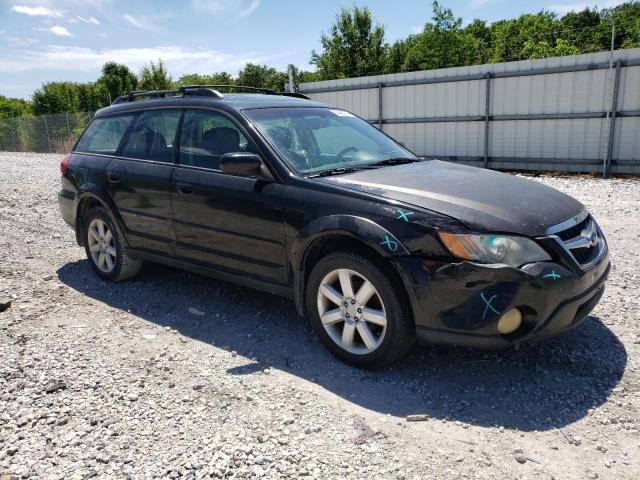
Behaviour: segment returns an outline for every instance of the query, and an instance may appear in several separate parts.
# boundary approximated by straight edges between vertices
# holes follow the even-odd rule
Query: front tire
[[[139,273],[143,262],[132,258],[125,253],[123,243],[111,217],[103,207],[96,207],[89,211],[84,220],[84,244],[87,257],[92,268],[97,275],[103,279],[118,282],[133,277]]]
[[[311,273],[306,289],[306,304],[312,325],[329,351],[344,362],[360,368],[379,368],[393,363],[409,351],[415,340],[415,328],[403,295],[395,290],[388,275],[379,267],[368,259],[348,252],[338,252],[329,255],[320,260]]]

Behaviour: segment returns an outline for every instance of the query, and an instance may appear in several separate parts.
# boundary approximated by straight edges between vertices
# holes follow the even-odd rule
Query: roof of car
[[[211,96],[179,95],[162,98],[152,98],[144,100],[125,101],[121,103],[115,103],[96,112],[96,117],[120,113],[164,107],[215,107],[225,110],[234,110],[238,111],[253,108],[294,107],[327,107],[325,104],[308,99],[274,94],[252,93],[234,93],[224,95],[220,97]]]

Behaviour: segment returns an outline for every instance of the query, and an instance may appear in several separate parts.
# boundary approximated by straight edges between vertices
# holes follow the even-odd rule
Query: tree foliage
[[[259,65],[248,63],[238,74],[237,84],[240,85],[261,88],[266,88],[278,91],[283,91],[284,85],[288,80],[288,76],[286,72],[280,72],[273,68],[263,65]]]
[[[105,87],[108,93],[107,94],[111,101],[118,97],[126,94],[131,91],[136,90],[138,83],[138,79],[134,73],[125,65],[112,62],[107,62],[102,68],[102,74],[97,82]]]
[[[366,7],[362,8],[355,7],[351,10],[343,8],[337,16],[328,33],[323,33],[321,37],[322,52],[318,53],[313,50],[311,63],[316,65],[320,78],[325,79],[351,77],[380,74],[384,71],[387,47],[383,25],[375,24],[370,10]]]
[[[0,95],[0,118],[5,118],[26,115],[30,114],[32,110],[31,104],[24,100],[15,98],[10,98]]]
[[[150,63],[142,68],[139,79],[139,87],[144,90],[155,90],[170,89],[172,86],[172,79],[165,66],[163,60],[159,59],[157,63],[150,61]]]
[[[229,73],[225,72],[217,72],[219,73],[207,74],[201,74],[195,73],[182,75],[176,83],[176,87],[188,85],[231,85],[235,83],[235,81]]]

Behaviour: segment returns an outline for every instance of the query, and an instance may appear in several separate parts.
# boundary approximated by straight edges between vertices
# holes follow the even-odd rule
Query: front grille
[[[579,216],[555,227],[550,227],[549,232],[556,236],[558,241],[583,269],[587,269],[598,260],[606,247],[606,244],[601,232],[594,219],[585,212]]]
[[[570,240],[579,236],[588,223],[592,221],[591,217],[587,216],[586,218],[576,225],[572,227],[570,227],[565,230],[555,233],[561,240],[566,241]]]

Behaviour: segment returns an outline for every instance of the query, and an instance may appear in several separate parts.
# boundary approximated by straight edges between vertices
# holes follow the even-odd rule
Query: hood
[[[475,230],[505,232],[531,236],[543,235],[548,227],[558,224],[577,215],[584,210],[584,206],[573,198],[538,182],[495,171],[435,160],[427,160],[420,162],[360,171],[339,176],[323,177],[317,180],[331,183],[431,210],[457,219]]]

